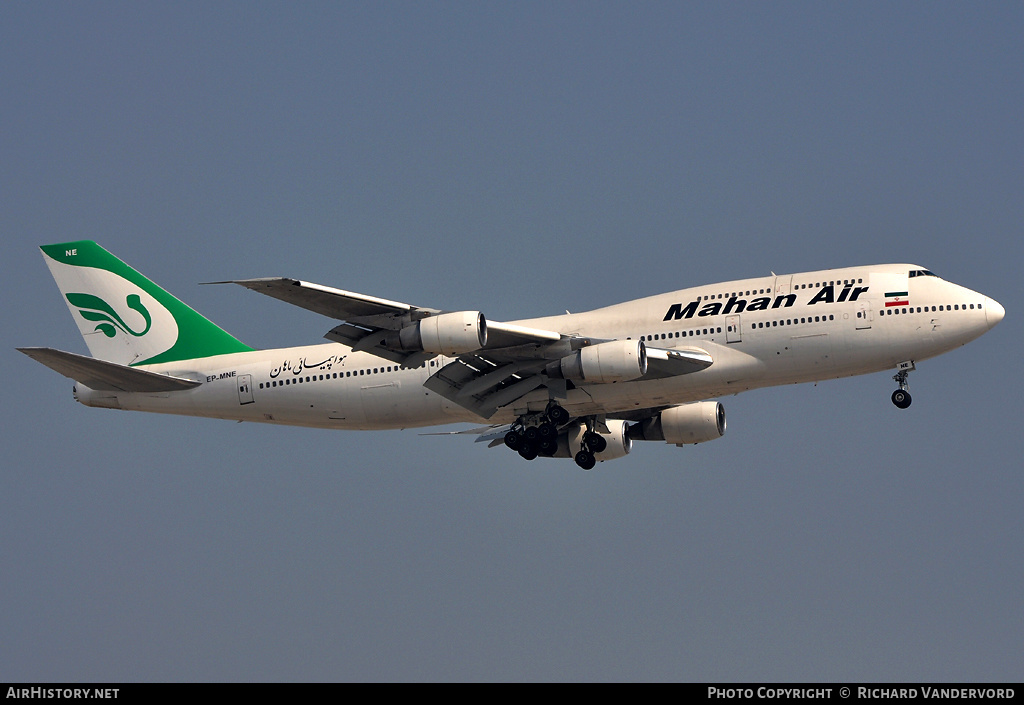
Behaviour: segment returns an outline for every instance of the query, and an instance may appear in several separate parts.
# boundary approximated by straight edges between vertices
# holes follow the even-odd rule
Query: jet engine
[[[637,340],[617,340],[585,347],[570,355],[548,364],[545,370],[548,377],[598,383],[608,383],[635,380],[647,373],[647,357],[644,342]]]
[[[656,416],[630,427],[629,436],[637,440],[662,440],[675,445],[695,444],[717,439],[724,435],[726,428],[726,418],[724,408],[720,402],[706,401],[686,404],[666,409]]]
[[[453,356],[480,350],[487,343],[487,329],[485,317],[479,311],[464,311],[439,314],[423,319],[390,334],[383,341],[385,346],[391,349],[412,352],[427,352]]]

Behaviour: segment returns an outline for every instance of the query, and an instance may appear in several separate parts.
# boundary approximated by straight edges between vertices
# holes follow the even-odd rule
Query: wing
[[[417,306],[288,278],[259,278],[212,283],[233,283],[343,322],[324,334],[327,339],[350,346],[355,351],[369,352],[396,363],[414,366],[436,355],[436,352],[398,349],[388,343],[389,335],[427,319],[449,313],[438,309]],[[491,321],[487,321],[487,342],[483,349],[496,349],[535,344],[545,344],[560,340],[562,336],[554,332]]]
[[[325,338],[406,366],[416,366],[440,354],[455,359],[426,380],[424,387],[485,418],[543,385],[554,398],[567,399],[568,390],[575,387],[573,376],[560,373],[559,362],[590,346],[626,342],[560,334],[559,332],[485,320],[479,312],[452,312],[417,306],[287,278],[262,278],[213,283],[233,283],[341,321]],[[713,363],[711,355],[697,348],[683,350],[646,348],[644,371],[627,379],[656,379],[700,371]],[[588,383],[603,383],[601,378],[586,377]]]
[[[584,382],[552,376],[550,365],[580,349],[612,341],[583,338],[568,338],[559,345],[537,346],[537,350],[530,354],[520,348],[514,351],[506,350],[483,351],[460,356],[425,381],[425,387],[484,418],[490,418],[501,408],[542,386],[546,387],[553,398],[566,399],[569,390]],[[682,350],[647,348],[647,372],[635,381],[658,379],[697,372],[713,365],[713,358],[705,351],[694,348]]]

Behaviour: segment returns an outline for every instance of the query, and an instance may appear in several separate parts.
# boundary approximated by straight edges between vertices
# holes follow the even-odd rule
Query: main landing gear
[[[516,451],[526,460],[533,460],[539,456],[552,457],[558,449],[558,427],[570,419],[569,413],[562,407],[552,402],[543,414],[535,414],[520,416],[505,436],[504,441],[506,446]]]
[[[574,455],[574,460],[578,466],[584,470],[590,470],[594,468],[596,464],[596,460],[595,455],[604,451],[607,447],[607,440],[599,434],[590,430],[591,423],[589,418],[587,421],[587,431],[584,432],[581,444],[581,449]]]
[[[913,362],[908,363],[901,363],[898,367],[898,373],[892,378],[899,384],[899,389],[893,392],[891,396],[892,403],[900,409],[906,409],[912,404],[912,398],[908,390],[909,387],[908,382],[909,373],[915,369]]]
[[[505,445],[527,460],[532,460],[540,456],[551,457],[557,452],[560,429],[572,419],[571,415],[562,407],[552,401],[543,414],[532,414],[520,416],[503,438]],[[587,427],[580,440],[580,449],[573,457],[578,466],[586,470],[592,470],[596,464],[595,455],[607,450],[607,440],[601,435],[593,431],[594,419],[589,417],[583,420]]]

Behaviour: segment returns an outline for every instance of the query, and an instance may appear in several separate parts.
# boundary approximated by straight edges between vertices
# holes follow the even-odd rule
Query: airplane
[[[754,389],[896,370],[892,403],[902,410],[911,405],[907,378],[918,362],[960,347],[993,328],[1004,316],[1004,307],[989,297],[947,281],[917,264],[886,264],[761,277],[688,288],[587,311],[508,322],[489,321],[480,311],[446,311],[355,293],[295,279],[275,277],[224,281],[276,298],[336,320],[324,344],[257,351],[221,329],[94,242],[80,241],[41,246],[42,253],[92,356],[46,348],[17,349],[74,381],[73,398],[87,406],[332,429],[405,429],[469,422],[479,426],[466,432],[492,447],[504,445],[529,461],[539,457],[573,458],[583,470],[629,454],[635,441],[662,441],[678,446],[715,440],[726,432],[725,410],[716,398]]]

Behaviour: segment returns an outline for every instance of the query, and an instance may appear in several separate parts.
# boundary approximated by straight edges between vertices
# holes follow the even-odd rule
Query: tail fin
[[[242,343],[92,241],[79,241],[41,246],[45,261],[66,301],[92,355],[99,359],[126,365],[155,364],[253,350]]]

